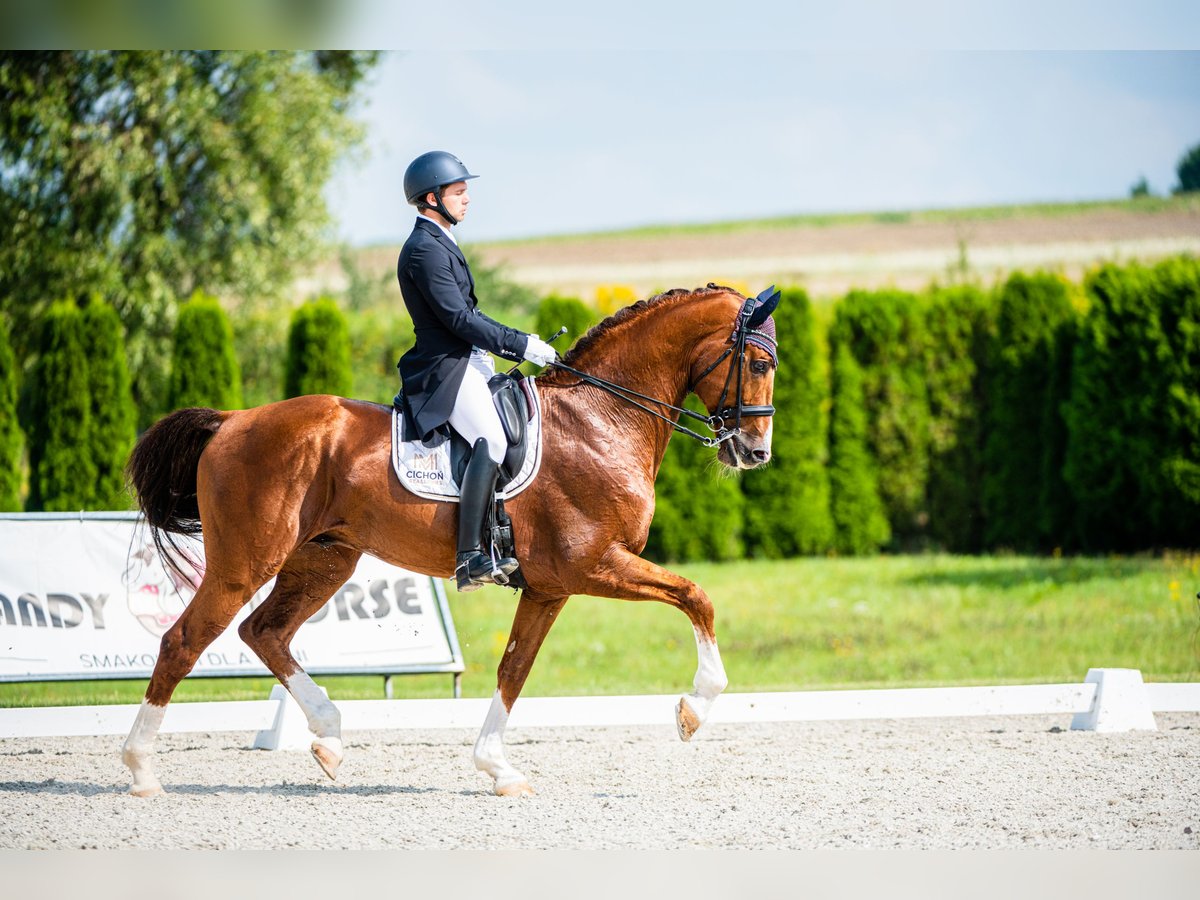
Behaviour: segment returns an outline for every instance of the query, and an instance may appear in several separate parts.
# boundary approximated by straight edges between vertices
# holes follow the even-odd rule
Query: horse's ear
[[[757,303],[748,321],[748,327],[757,328],[771,315],[778,305],[781,298],[781,291],[773,285],[758,295],[756,299]]]

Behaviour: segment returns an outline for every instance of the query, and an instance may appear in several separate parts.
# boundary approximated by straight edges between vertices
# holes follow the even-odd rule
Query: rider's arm
[[[523,359],[529,337],[524,333],[496,322],[473,308],[454,276],[450,252],[435,244],[416,248],[409,262],[410,275],[427,299],[430,307],[441,323],[460,339],[504,358],[516,361]]]

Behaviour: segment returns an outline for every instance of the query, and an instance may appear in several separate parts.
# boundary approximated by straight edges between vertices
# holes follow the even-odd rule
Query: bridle
[[[780,292],[772,286],[755,297],[747,299],[738,313],[730,339],[730,344],[688,387],[689,394],[728,357],[733,357],[715,412],[707,416],[647,395],[576,369],[556,360],[549,364],[573,374],[584,383],[601,389],[667,423],[676,431],[698,440],[707,447],[715,447],[741,433],[742,418],[773,416],[776,409],[771,405],[747,405],[743,403],[742,392],[747,342],[763,347],[777,363],[777,341],[772,329],[761,328],[779,303]],[[681,424],[674,418],[643,404],[639,400],[659,406],[679,416],[685,416],[703,423],[714,434],[710,438]],[[731,386],[734,386],[735,405],[727,404]],[[731,420],[734,426],[728,428],[725,423]]]

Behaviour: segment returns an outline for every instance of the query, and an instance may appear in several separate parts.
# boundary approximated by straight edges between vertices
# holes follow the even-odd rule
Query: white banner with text
[[[0,681],[121,678],[148,678],[155,664],[162,636],[182,614],[204,569],[203,546],[198,540],[181,539],[183,578],[164,563],[144,522],[130,513],[0,515]],[[463,662],[440,581],[414,574],[364,555],[350,579],[297,633],[290,647],[299,664],[313,674],[370,673],[462,672]],[[270,594],[274,579],[259,590],[228,627],[202,654],[192,674],[201,676],[270,675],[259,659],[239,638],[236,627]]]

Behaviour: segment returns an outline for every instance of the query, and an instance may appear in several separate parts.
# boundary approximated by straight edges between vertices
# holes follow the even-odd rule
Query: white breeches
[[[486,438],[489,456],[496,463],[502,462],[507,450],[507,440],[487,382],[495,373],[491,357],[477,349],[471,355],[456,400],[454,409],[449,418],[449,425],[472,445],[480,438]]]

